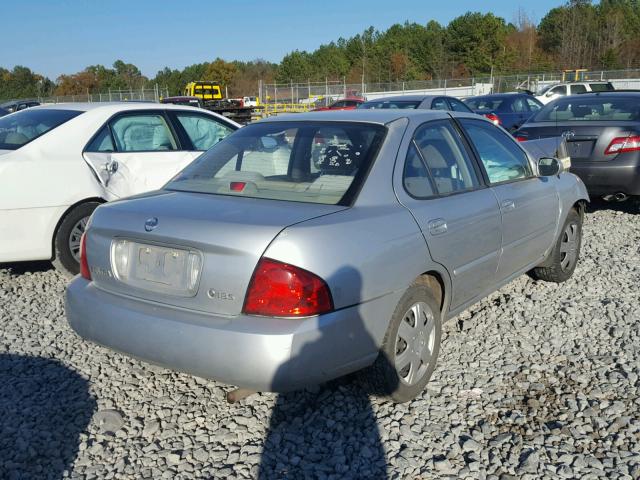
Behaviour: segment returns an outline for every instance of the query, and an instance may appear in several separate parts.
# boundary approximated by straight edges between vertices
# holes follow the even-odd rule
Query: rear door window
[[[414,138],[414,142],[429,171],[438,194],[445,195],[477,188],[480,184],[471,160],[464,147],[458,133],[448,121],[438,121],[424,124],[417,129]]]
[[[431,109],[436,110],[449,110],[449,108],[447,104],[446,99],[442,97],[438,97],[438,98],[433,99],[431,107]]]
[[[176,141],[163,115],[159,113],[147,113],[143,114],[130,114],[122,116],[110,122],[111,129],[116,148],[118,152],[169,151],[178,149]]]
[[[534,100],[530,98],[527,98],[527,103],[530,111],[532,112],[536,112],[542,108],[541,105]]]
[[[528,109],[525,100],[522,98],[515,98],[511,104],[511,110],[512,112],[521,113],[528,112]]]
[[[587,89],[584,85],[578,84],[574,85],[571,85],[571,94],[579,94],[584,93],[588,90]]]
[[[448,100],[452,111],[454,111],[472,113],[470,109],[462,102],[458,100],[453,98],[449,98]]]
[[[177,120],[184,129],[192,144],[195,150],[203,151],[207,150],[211,147],[230,134],[235,130],[212,117],[205,115],[194,113],[184,113],[180,112],[176,114]]]
[[[531,169],[528,158],[512,137],[490,123],[478,120],[461,118],[460,121],[479,155],[490,183],[494,184],[528,178],[532,175]]]

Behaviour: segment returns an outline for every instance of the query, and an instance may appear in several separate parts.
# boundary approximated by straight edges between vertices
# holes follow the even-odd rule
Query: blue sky
[[[520,7],[538,22],[550,8],[563,4],[563,0],[518,0],[504,1],[454,0],[326,0],[320,1],[296,0],[175,1],[155,0],[24,0],[14,1],[4,0],[1,8],[3,21],[0,49],[0,66],[11,68],[16,64],[26,66],[53,79],[62,73],[74,73],[91,64],[111,65],[118,58],[137,65],[146,76],[153,76],[162,67],[180,68],[219,57],[229,60],[249,60],[260,57],[276,62],[293,49],[312,50],[322,43],[356,34],[371,25],[380,30],[407,20],[425,24],[432,18],[445,25],[452,19],[468,11],[492,12],[512,22]]]

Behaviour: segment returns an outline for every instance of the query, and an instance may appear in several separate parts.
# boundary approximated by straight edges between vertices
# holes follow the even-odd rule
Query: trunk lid
[[[525,137],[529,140],[561,136],[565,137],[567,144],[567,150],[572,162],[577,163],[588,161],[607,161],[615,159],[617,155],[605,155],[605,151],[613,139],[617,137],[626,137],[632,135],[637,135],[638,127],[637,122],[617,122],[585,121],[583,122],[549,122],[527,123],[518,130],[516,135]]]
[[[221,315],[237,315],[241,312],[247,288],[258,260],[272,240],[287,226],[343,210],[348,207],[341,206],[279,201],[179,192],[157,192],[106,204],[95,211],[87,239],[87,256],[93,281],[97,287],[110,291],[183,308]],[[127,239],[142,245],[155,247],[198,252],[203,262],[196,293],[192,296],[167,294],[149,282],[139,289],[140,282],[135,285],[125,283],[116,277],[111,258],[111,246],[114,238]],[[142,252],[137,250],[131,256],[131,262],[137,262]],[[148,219],[157,219],[146,226]],[[156,227],[147,231],[154,222]]]

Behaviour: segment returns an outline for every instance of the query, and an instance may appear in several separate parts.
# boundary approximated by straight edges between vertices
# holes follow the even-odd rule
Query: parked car
[[[4,116],[10,113],[8,110],[1,108],[0,109],[0,117]]]
[[[33,100],[13,100],[0,104],[0,108],[1,108],[11,113],[29,108],[40,105],[39,101]]]
[[[345,98],[334,102],[327,106],[323,106],[313,109],[313,111],[341,110],[351,110],[355,109],[365,101],[361,98]]]
[[[170,104],[186,106],[190,106],[198,108],[202,108],[202,99],[197,97],[187,96],[171,96],[160,99],[160,103],[165,104]]]
[[[98,204],[107,201],[159,188],[205,150],[240,126],[220,116],[188,107],[168,105],[133,103],[61,104],[31,108],[0,118],[0,263],[27,260],[51,260],[60,271],[75,273],[79,271],[80,238],[89,217]]]
[[[461,101],[453,97],[440,95],[402,95],[398,96],[387,97],[371,100],[361,104],[358,108],[361,109],[422,109],[445,110],[473,113],[472,110]]]
[[[611,82],[605,81],[601,81],[599,82],[569,82],[550,85],[542,89],[536,97],[542,104],[547,104],[556,99],[565,96],[585,93],[590,92],[614,91],[614,87]]]
[[[481,96],[471,97],[464,100],[465,104],[476,113],[485,116],[495,124],[500,125],[508,131],[514,131],[524,123],[532,115],[539,111],[543,105],[532,96],[522,93],[506,93],[502,94],[494,94]]]
[[[242,97],[243,105],[245,107],[255,107],[259,106],[260,102],[259,103],[259,98],[255,96],[244,96],[246,97]]]
[[[66,313],[71,327],[84,338],[148,361],[258,391],[286,391],[325,381],[370,366],[379,389],[397,401],[406,401],[421,393],[434,369],[440,346],[441,324],[518,276],[531,270],[542,280],[561,282],[571,277],[579,257],[583,208],[588,196],[580,179],[564,171],[556,159],[533,160],[508,133],[475,114],[419,110],[359,111],[278,116],[243,127],[201,156],[158,192],[100,206],[93,215],[83,237],[81,273],[66,289]]]
[[[564,136],[567,142],[568,152],[571,158],[571,171],[582,179],[591,195],[603,196],[609,200],[624,200],[629,196],[640,196],[640,93],[615,91],[578,95],[561,98],[546,106],[519,129],[515,134],[521,141],[556,136]]]

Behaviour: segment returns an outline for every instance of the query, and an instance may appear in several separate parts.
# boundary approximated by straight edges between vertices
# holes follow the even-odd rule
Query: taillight
[[[517,135],[516,134],[515,139],[519,142],[529,141],[528,140],[528,138],[523,136]]]
[[[238,192],[242,192],[244,189],[246,185],[246,182],[241,182],[235,181],[237,182],[230,182],[230,190],[233,191]]]
[[[298,267],[267,258],[263,258],[259,261],[248,288],[243,310],[245,314],[268,316],[291,317],[298,317],[322,314],[333,310],[333,304],[329,287],[321,278],[314,274]]]
[[[635,151],[640,151],[640,135],[633,135],[635,136],[621,137],[614,138],[606,149],[604,154],[616,154]]]
[[[484,115],[484,116],[496,125],[501,125],[501,121],[499,117],[495,114],[491,113],[487,114]]]
[[[90,281],[92,280],[87,260],[86,247],[86,233],[83,233],[81,237],[80,246],[80,273],[82,277]]]

